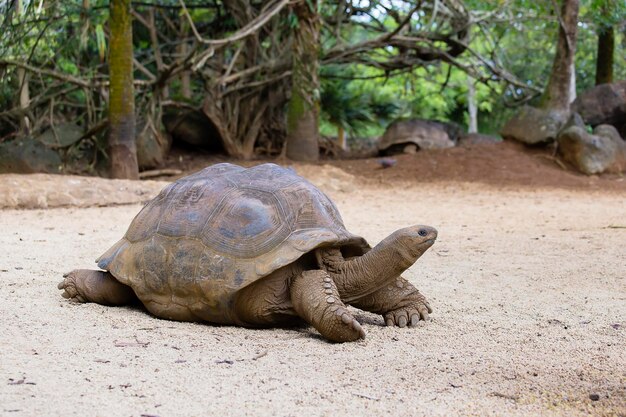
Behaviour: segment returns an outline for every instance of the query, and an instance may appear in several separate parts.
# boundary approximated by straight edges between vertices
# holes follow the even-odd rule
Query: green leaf
[[[102,24],[98,24],[95,28],[96,40],[99,53],[99,55],[101,62],[104,62],[106,54],[106,40]]]
[[[73,75],[78,75],[78,68],[75,63],[71,61],[64,57],[60,57],[57,62],[59,67],[60,67],[63,72]]]
[[[295,13],[291,12],[288,16],[287,19],[289,28],[294,29],[298,28],[299,26],[299,21],[297,16]]]

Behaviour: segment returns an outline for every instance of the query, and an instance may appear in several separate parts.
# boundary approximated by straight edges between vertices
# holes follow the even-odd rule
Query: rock
[[[582,117],[579,113],[575,112],[573,112],[567,121],[564,125],[561,130],[564,130],[572,126],[577,126],[583,129],[586,129],[586,125]]]
[[[459,138],[458,145],[461,146],[467,146],[485,144],[490,144],[501,143],[502,139],[498,136],[476,133],[468,133],[463,135]]]
[[[599,401],[600,397],[599,394],[593,393],[589,395],[589,399],[593,401]]]
[[[65,123],[49,128],[40,135],[36,137],[37,140],[50,148],[61,148],[69,146],[79,141],[82,137],[84,133],[82,128],[72,123]]]
[[[378,147],[381,153],[387,155],[391,154],[402,153],[408,144],[414,144],[420,149],[439,149],[453,147],[455,143],[451,138],[447,130],[455,130],[451,127],[445,128],[445,123],[441,122],[418,119],[410,119],[412,120],[399,121],[393,122],[387,129],[381,139]]]
[[[601,124],[610,124],[619,128],[626,123],[626,81],[615,82],[617,83],[602,84],[585,91],[576,98],[572,105],[572,110],[580,113],[585,122],[594,126]]]
[[[597,174],[605,172],[616,173],[626,171],[626,142],[623,141],[614,127],[609,125],[600,125],[595,128],[593,134],[588,133],[586,130],[577,126],[572,126],[562,131],[558,137],[559,151],[563,159],[575,166],[578,170],[588,175]]]
[[[603,124],[595,127],[593,131],[594,134],[607,137],[611,139],[614,143],[618,144],[618,146],[622,145],[626,145],[626,143],[620,135],[615,127],[611,125],[607,124]]]
[[[397,160],[393,158],[382,158],[378,160],[378,163],[382,166],[380,167],[384,169],[389,168],[394,166],[397,164]]]
[[[58,153],[54,150],[49,148],[39,141],[30,137],[26,137],[21,139],[16,139],[9,142],[0,143],[0,173],[34,173],[38,172],[55,173],[59,173],[62,168],[62,161]]]
[[[513,139],[530,145],[546,143],[550,142],[556,139],[561,128],[565,123],[568,117],[567,112],[553,110],[541,109],[528,106],[523,106],[503,127],[500,132],[501,136],[506,139]]]
[[[151,127],[151,125],[144,125],[143,127],[139,132],[136,143],[137,151],[137,157],[139,168],[142,170],[155,168],[163,164],[168,153],[171,147],[172,141],[171,137],[168,133],[160,131]]]

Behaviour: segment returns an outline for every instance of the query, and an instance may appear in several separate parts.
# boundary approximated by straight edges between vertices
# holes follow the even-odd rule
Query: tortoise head
[[[416,225],[397,230],[384,240],[390,245],[395,246],[401,256],[412,264],[429,248],[433,245],[437,237],[438,233],[436,229],[432,227],[423,225]]]

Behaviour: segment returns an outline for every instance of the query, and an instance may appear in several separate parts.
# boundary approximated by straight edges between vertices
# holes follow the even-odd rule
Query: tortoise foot
[[[63,275],[64,280],[59,283],[57,287],[59,290],[63,290],[62,297],[74,301],[81,303],[87,302],[87,299],[79,291],[77,287],[77,280],[81,274],[80,275],[81,270],[75,270],[70,272]]]
[[[343,342],[354,341],[365,337],[365,332],[359,323],[348,310],[341,300],[336,285],[326,271],[318,270],[312,270],[303,272],[291,282],[291,293],[292,301],[295,311],[305,320],[315,327],[326,339],[336,342]]]
[[[119,282],[109,273],[105,271],[78,269],[64,274],[64,280],[58,284],[58,289],[63,290],[62,297],[81,303],[90,302],[106,305],[123,305],[131,303],[137,299],[133,290],[129,287]]]
[[[343,333],[347,335],[347,340],[336,340],[339,341],[353,341],[360,338],[365,339],[366,334],[361,325],[345,307],[342,302],[338,305],[334,305],[328,308],[330,313],[326,325],[328,327],[338,329],[343,328],[343,330],[338,333]]]
[[[429,313],[432,313],[432,309],[426,300],[421,294],[417,293],[418,299],[411,301],[399,308],[389,311],[383,315],[387,326],[397,326],[403,328],[408,326],[412,327],[417,326],[420,320],[427,321],[429,320]]]

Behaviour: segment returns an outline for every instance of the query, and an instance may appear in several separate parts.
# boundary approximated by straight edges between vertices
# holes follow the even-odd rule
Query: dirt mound
[[[292,167],[298,172],[315,182],[315,175],[332,178],[331,172],[323,166],[330,166],[340,169],[342,173],[336,172],[340,181],[346,181],[356,187],[360,185],[404,185],[446,182],[465,182],[485,184],[499,188],[516,189],[521,187],[542,188],[558,188],[588,190],[610,190],[626,192],[626,180],[622,175],[606,174],[599,176],[589,176],[581,174],[554,156],[552,148],[540,147],[531,147],[511,141],[504,141],[499,143],[470,145],[445,149],[420,151],[415,154],[394,156],[396,163],[392,168],[383,169],[379,158],[331,160],[325,159],[316,164],[299,163],[283,159],[262,159],[251,161],[230,161],[244,166],[248,166],[266,162],[272,162]],[[208,154],[193,154],[186,150],[174,149],[166,163],[166,168],[180,169],[185,172],[192,172],[214,163],[229,161],[227,158]],[[326,173],[319,173],[319,169],[326,170]],[[349,174],[353,177],[344,177],[344,173]]]
[[[149,200],[155,196],[167,182],[153,181],[114,180],[95,177],[66,176],[47,174],[31,174],[27,175],[9,174],[0,175],[0,209],[15,208],[29,209],[72,206],[77,207],[106,206],[137,203]]]
[[[339,167],[327,164],[319,166],[317,165],[303,165],[299,164],[294,166],[295,171],[301,176],[307,179],[316,186],[325,191],[329,191],[350,192],[354,190],[360,180],[353,175],[348,173]]]
[[[396,163],[392,168],[383,169],[379,159],[372,159],[341,161],[327,161],[328,164],[339,167],[357,178],[365,178],[371,183],[387,186],[391,184],[407,185],[425,183],[451,182],[478,183],[507,189],[528,188],[553,188],[591,190],[610,190],[626,192],[626,179],[619,175],[586,176],[565,165],[559,158],[553,158],[551,149],[540,147],[530,147],[509,141],[490,144],[478,144],[439,150],[420,151],[413,155],[401,155],[394,157]]]
[[[78,207],[111,206],[144,202],[153,198],[166,185],[175,178],[170,176],[169,181],[144,181],[116,180],[94,177],[67,176],[48,174],[31,174],[27,175],[11,174],[0,175],[0,209],[31,209],[61,207]],[[301,165],[295,166],[287,165],[294,169],[298,174],[308,179],[322,190],[332,192],[349,192],[354,190],[356,178],[339,168],[329,165],[318,166],[308,165]]]
[[[146,201],[154,197],[164,185],[182,176],[219,162],[232,162],[246,167],[267,162],[273,162],[291,168],[326,192],[350,192],[363,187],[386,187],[395,186],[406,187],[437,183],[470,183],[485,184],[497,189],[542,188],[555,188],[585,191],[601,191],[626,192],[626,179],[619,175],[586,176],[568,168],[545,148],[531,148],[512,142],[505,141],[501,143],[471,145],[447,149],[422,151],[412,155],[400,155],[392,158],[394,165],[384,169],[380,158],[345,160],[324,160],[315,164],[294,162],[284,159],[269,159],[250,161],[234,161],[211,155],[191,153],[187,151],[175,150],[164,168],[175,168],[183,173],[174,177],[159,177],[160,181],[142,181],[112,180],[94,177],[67,176],[44,174],[19,175],[11,174],[0,175],[0,208],[41,208],[70,206],[83,207],[128,204]]]

